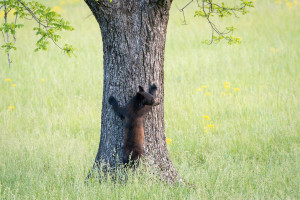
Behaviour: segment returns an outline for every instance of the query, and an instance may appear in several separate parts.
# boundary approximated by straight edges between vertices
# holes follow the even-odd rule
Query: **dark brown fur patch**
[[[128,102],[124,108],[121,108],[118,104],[117,100],[112,96],[109,98],[109,102],[112,106],[115,113],[122,118],[125,118],[125,127],[124,150],[123,164],[129,163],[130,160],[134,162],[140,158],[144,153],[144,149],[143,145],[145,136],[144,135],[144,122],[143,124],[145,114],[150,111],[152,106],[158,105],[157,101],[154,97],[157,88],[154,84],[150,87],[149,92],[145,92],[143,88],[139,86],[139,92]]]

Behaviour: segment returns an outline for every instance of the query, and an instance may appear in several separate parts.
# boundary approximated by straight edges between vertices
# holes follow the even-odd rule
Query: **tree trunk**
[[[129,99],[135,95],[140,85],[148,89],[151,83],[155,83],[158,87],[157,96],[161,104],[153,108],[151,112],[145,117],[145,156],[146,160],[150,165],[158,167],[161,176],[165,181],[172,182],[176,181],[177,173],[170,160],[166,146],[164,123],[164,54],[167,25],[169,16],[169,11],[171,4],[171,0],[141,0],[137,1],[131,0],[113,0],[110,2],[107,0],[85,0],[85,1],[93,13],[100,26],[103,42],[104,64],[104,79],[100,143],[94,167],[100,164],[107,164],[114,169],[118,164],[118,158],[123,158],[124,130],[124,123],[113,111],[108,102],[109,95],[113,95],[119,101],[122,106],[129,101]]]

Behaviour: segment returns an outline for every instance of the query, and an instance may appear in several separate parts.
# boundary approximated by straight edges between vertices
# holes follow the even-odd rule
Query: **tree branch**
[[[183,25],[187,25],[185,16],[184,9],[190,5],[193,1],[194,0],[192,0],[182,8],[180,9],[179,10],[177,6],[176,6],[179,11],[183,13],[184,21]]]
[[[7,24],[7,17],[8,13],[7,9],[6,0],[4,0],[4,8],[5,12],[4,10],[5,13],[4,14],[5,24]],[[11,64],[10,55],[8,50],[7,53],[9,67],[10,69]],[[10,33],[6,32],[7,37],[6,42],[7,43],[9,43],[9,34]],[[5,37],[3,33],[4,40],[5,42]]]
[[[66,44],[62,47],[57,43],[60,37],[60,35],[56,33],[63,30],[69,30],[71,31],[75,29],[70,26],[68,21],[66,21],[57,13],[50,8],[43,5],[36,1],[32,1],[26,2],[23,0],[3,0],[0,5],[0,9],[4,8],[4,18],[5,22],[0,25],[0,30],[2,34],[4,40],[4,44],[0,46],[2,50],[3,48],[7,54],[9,66],[9,68],[11,63],[10,56],[10,50],[16,50],[15,44],[16,42],[16,29],[20,28],[24,26],[23,24],[17,24],[18,19],[33,19],[38,23],[33,29],[40,38],[36,43],[37,49],[36,47],[35,51],[42,50],[47,50],[49,43],[48,39],[50,38],[55,45],[65,53],[67,53],[70,57],[73,53],[74,49],[71,45]],[[12,23],[9,23],[8,15],[13,9],[17,10],[14,12],[15,18]],[[14,39],[11,43],[10,39]]]
[[[30,9],[20,0],[17,1],[30,13],[30,14],[35,20],[37,23],[47,29],[48,28],[56,28],[54,27],[48,26],[43,24],[35,15],[31,10],[32,9]]]
[[[14,24],[16,25],[17,24],[18,12],[16,15]],[[16,39],[15,34],[13,34],[14,42],[16,42]]]
[[[210,18],[214,14],[222,18],[222,17],[229,16],[233,14],[236,17],[238,17],[236,13],[237,12],[244,14],[247,13],[246,7],[254,7],[252,0],[248,1],[242,1],[242,5],[240,7],[234,6],[236,7],[231,7],[225,6],[223,2],[221,6],[215,3],[213,3],[213,0],[202,0],[202,4],[199,3],[199,0],[198,0],[196,1],[198,6],[201,10],[195,12],[195,16],[200,16],[206,18],[206,19],[210,26],[212,30],[211,39],[208,43],[211,44],[215,41],[218,42],[222,39],[223,39],[227,40],[229,44],[234,43],[238,43],[240,42],[239,38],[236,38],[231,35],[228,36],[228,34],[232,34],[235,28],[231,27],[226,27],[225,31],[220,31]],[[194,1],[192,0],[191,0],[182,8],[178,10],[183,13],[184,23],[184,25],[187,25],[184,10],[187,7]],[[216,33],[218,36],[213,35]]]

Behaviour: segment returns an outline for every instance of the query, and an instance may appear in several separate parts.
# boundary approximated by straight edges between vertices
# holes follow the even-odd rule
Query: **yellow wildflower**
[[[9,78],[6,78],[5,80],[6,82],[10,82],[13,81]]]
[[[205,116],[207,115],[203,116],[203,120],[204,119],[210,120],[209,116]]]
[[[215,132],[215,128],[214,124],[209,124],[208,126],[212,134],[213,133]]]
[[[295,5],[298,5],[298,2],[299,1],[295,0],[293,1]]]
[[[16,87],[16,84],[12,84],[12,87]]]
[[[60,11],[61,9],[61,7],[57,6],[55,6],[51,9],[56,12],[56,11]]]
[[[15,109],[15,106],[10,106],[7,108],[11,109]]]
[[[224,85],[229,85],[229,82],[224,82]]]
[[[238,88],[234,88],[235,91],[240,91],[240,89]]]
[[[44,82],[46,80],[43,78],[39,80],[42,82]]]
[[[205,95],[207,96],[211,96],[211,93],[210,92],[206,92]]]
[[[173,139],[167,138],[166,141],[167,144],[171,144],[172,140]]]
[[[290,9],[293,7],[293,3],[288,1],[285,2],[287,7]]]
[[[228,85],[224,85],[225,90],[226,89],[230,88],[230,86]]]
[[[277,52],[276,51],[276,49],[272,47],[271,46],[270,51],[273,53]]]
[[[197,88],[197,92],[201,91],[201,89],[199,88]]]
[[[57,12],[61,12],[65,13],[65,10],[58,6],[54,6],[52,9],[52,11]]]
[[[200,86],[204,89],[208,86],[205,85]]]
[[[11,9],[8,14],[8,17],[15,16],[13,14],[16,10],[15,9]],[[0,18],[4,17],[5,13],[5,12],[3,9],[0,13]]]

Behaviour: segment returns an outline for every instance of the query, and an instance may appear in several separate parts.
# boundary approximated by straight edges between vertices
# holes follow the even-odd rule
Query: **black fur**
[[[122,119],[126,118],[125,117],[124,109],[121,108],[118,103],[116,99],[112,96],[110,96],[109,99],[109,103],[113,108],[113,109],[118,116]]]
[[[144,154],[144,150],[143,146],[144,140],[144,126],[143,122],[145,114],[150,111],[151,107],[159,104],[155,98],[155,94],[157,90],[155,83],[149,88],[149,92],[144,91],[143,87],[139,86],[139,90],[136,94],[124,107],[120,107],[116,99],[111,95],[109,99],[109,103],[112,107],[114,111],[121,119],[125,119],[125,129],[124,148],[124,152],[123,163],[128,164],[130,160],[134,162]]]

